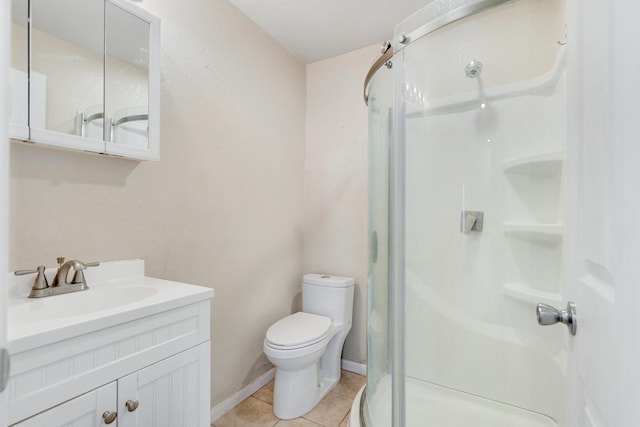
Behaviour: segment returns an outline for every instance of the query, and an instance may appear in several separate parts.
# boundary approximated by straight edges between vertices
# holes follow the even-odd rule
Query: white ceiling
[[[433,0],[229,0],[238,8],[282,45],[305,63],[311,63],[390,39],[392,35],[393,26]]]

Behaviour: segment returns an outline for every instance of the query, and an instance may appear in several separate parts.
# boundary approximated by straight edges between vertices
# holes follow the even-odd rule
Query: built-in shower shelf
[[[564,156],[564,151],[556,151],[552,152],[544,153],[508,160],[503,163],[503,169],[505,173],[510,173],[525,174],[544,177],[557,175],[560,171],[562,167]]]
[[[556,306],[562,303],[563,300],[560,294],[553,292],[538,290],[532,288],[528,285],[520,283],[504,283],[502,287],[504,295],[520,301],[537,304],[538,303],[544,303],[550,305]]]
[[[544,242],[561,242],[564,232],[564,228],[562,224],[521,224],[505,223],[503,226],[503,230],[505,235],[533,241]]]

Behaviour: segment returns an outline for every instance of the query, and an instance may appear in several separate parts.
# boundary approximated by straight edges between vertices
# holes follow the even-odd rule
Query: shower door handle
[[[568,302],[565,310],[559,310],[549,305],[540,303],[536,308],[536,315],[539,324],[543,326],[552,325],[558,323],[564,323],[569,329],[571,335],[576,335],[577,323],[576,308],[574,302]]]
[[[10,374],[10,355],[7,349],[3,348],[0,348],[0,394],[4,391],[7,386],[9,380]]]

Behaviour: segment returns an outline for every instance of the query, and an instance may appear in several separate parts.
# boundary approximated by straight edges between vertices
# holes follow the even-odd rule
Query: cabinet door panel
[[[210,343],[206,342],[141,370],[118,381],[119,417],[119,427],[141,427],[145,426],[166,427],[182,427],[209,426],[209,406],[210,368],[209,363]],[[139,404],[135,412],[129,412],[126,407],[127,400],[137,400]]]
[[[12,426],[17,427],[93,427],[104,426],[102,414],[107,411],[113,411],[117,408],[116,395],[117,390],[115,381],[102,387],[73,399]]]

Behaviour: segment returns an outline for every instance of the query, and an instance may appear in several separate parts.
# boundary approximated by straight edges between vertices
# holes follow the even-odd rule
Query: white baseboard
[[[344,359],[342,359],[342,369],[355,373],[366,376],[367,366],[366,364],[359,363],[351,361]]]
[[[225,414],[243,401],[268,383],[275,377],[275,368],[272,368],[242,389],[212,408],[211,411],[211,423],[216,421]]]

